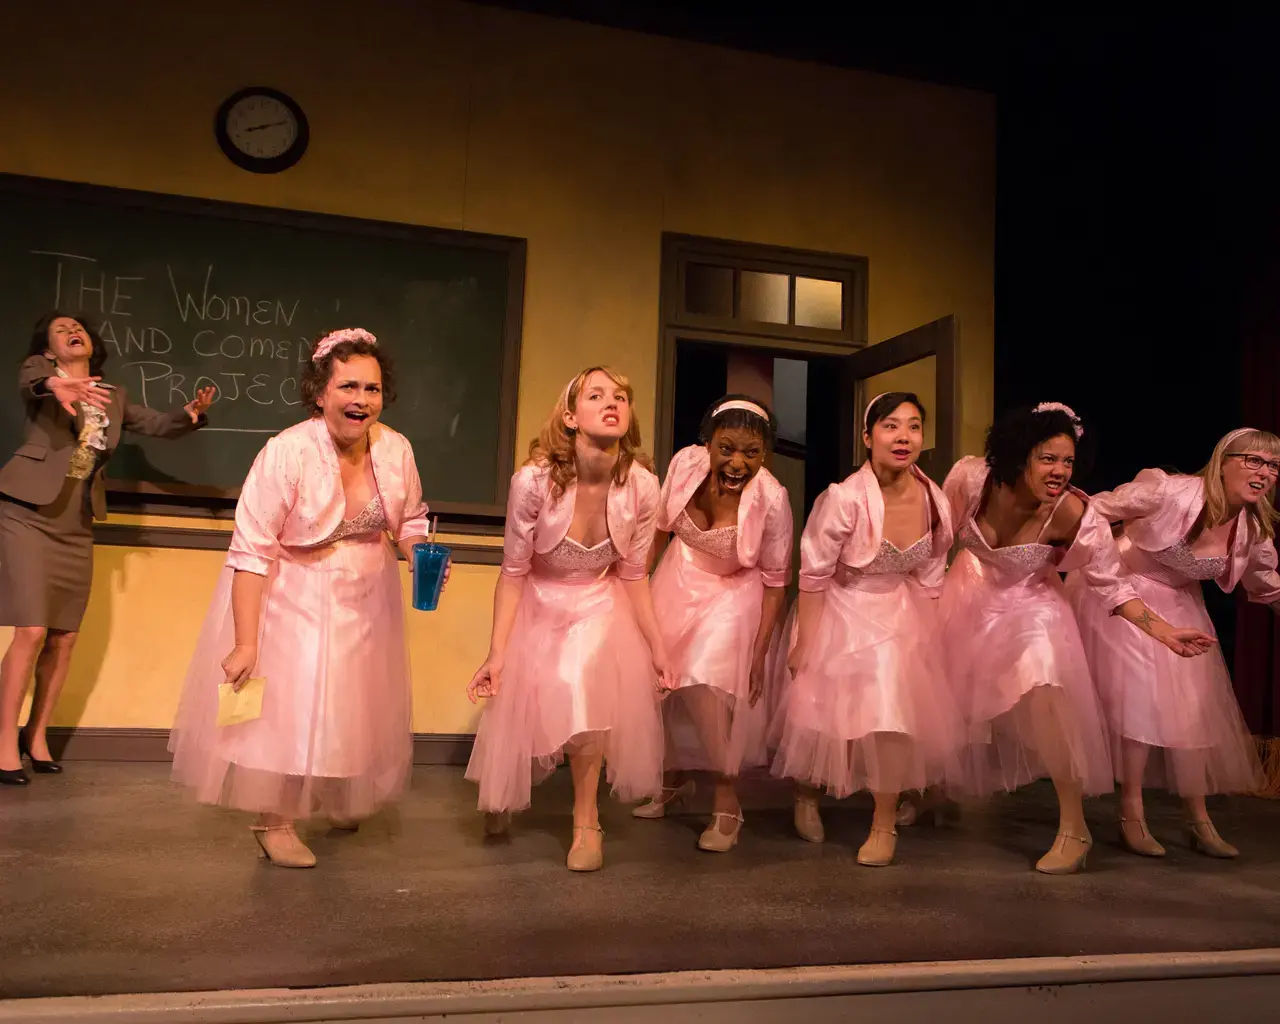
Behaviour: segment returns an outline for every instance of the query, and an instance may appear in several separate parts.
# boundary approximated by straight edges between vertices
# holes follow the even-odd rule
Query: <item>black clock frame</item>
[[[227,98],[217,110],[214,121],[215,135],[219,147],[227,158],[238,167],[249,172],[261,174],[274,174],[288,169],[297,164],[305,153],[309,143],[309,124],[301,107],[288,95],[276,89],[262,86],[241,88]],[[231,109],[244,98],[257,95],[271,98],[286,106],[294,117],[297,125],[297,136],[288,150],[276,157],[266,158],[255,157],[244,153],[235,146],[227,130],[227,122]]]

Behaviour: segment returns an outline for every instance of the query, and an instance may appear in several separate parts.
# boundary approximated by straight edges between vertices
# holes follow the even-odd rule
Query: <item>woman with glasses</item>
[[[1255,748],[1237,705],[1225,661],[1216,647],[1200,658],[1182,658],[1158,645],[1146,643],[1129,627],[1113,618],[1076,572],[1071,574],[1067,585],[1108,722],[1115,769],[1121,785],[1120,835],[1125,848],[1141,856],[1162,857],[1166,851],[1146,827],[1142,795],[1143,785],[1177,792],[1186,802],[1191,846],[1212,857],[1234,858],[1239,852],[1220,837],[1206,810],[1207,794],[1251,791],[1262,781]],[[1155,615],[1215,634],[1201,591],[1201,581],[1213,579],[1225,593],[1242,583],[1251,599],[1280,610],[1280,579],[1273,539],[1277,514],[1272,503],[1280,462],[1280,437],[1246,427],[1230,432],[1217,443],[1209,463],[1196,475],[1171,475],[1156,469],[1143,470],[1131,483],[1093,497],[1093,506],[1114,524],[1124,524],[1119,547],[1127,581]]]

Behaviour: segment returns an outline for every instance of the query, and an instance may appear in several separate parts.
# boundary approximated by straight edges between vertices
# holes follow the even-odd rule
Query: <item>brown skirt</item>
[[[47,506],[34,506],[0,494],[0,625],[44,627],[59,630],[78,631],[87,606],[93,571],[93,533],[87,481],[67,478],[57,499]]]

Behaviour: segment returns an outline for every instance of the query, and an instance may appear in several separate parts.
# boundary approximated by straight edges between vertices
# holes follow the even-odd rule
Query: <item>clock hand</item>
[[[280,121],[271,123],[247,127],[245,130],[249,132],[261,130],[272,127],[281,126],[288,123],[285,121]]]

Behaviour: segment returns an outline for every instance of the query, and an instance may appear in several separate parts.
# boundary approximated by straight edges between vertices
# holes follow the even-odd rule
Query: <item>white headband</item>
[[[1248,433],[1260,432],[1256,428],[1246,427],[1244,428],[1238,428],[1228,433],[1223,439],[1221,443],[1224,453],[1232,441]]]
[[[1075,437],[1078,441],[1084,433],[1080,417],[1070,407],[1062,403],[1054,402],[1041,402],[1032,409],[1032,414],[1055,411],[1064,413],[1072,422]]]
[[[864,432],[870,434],[870,425],[869,416],[872,408],[879,400],[889,393],[885,392],[877,395],[868,402],[864,411]]]
[[[759,405],[751,401],[734,399],[724,402],[715,408],[712,413],[712,419],[724,412],[732,410],[743,410],[754,414],[767,422],[770,418],[767,412]]]

